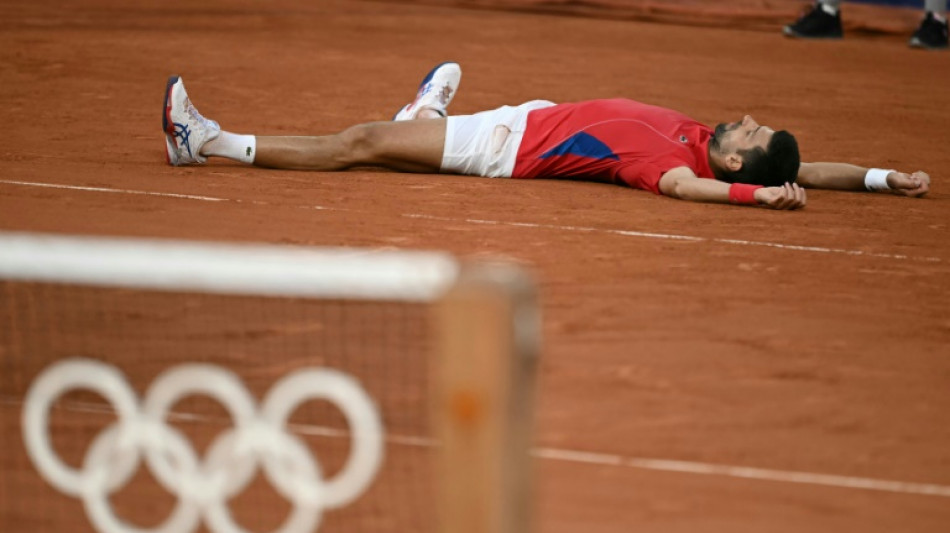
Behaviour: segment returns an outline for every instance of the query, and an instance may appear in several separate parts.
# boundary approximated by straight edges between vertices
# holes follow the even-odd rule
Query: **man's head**
[[[709,144],[709,153],[710,163],[718,179],[731,183],[742,183],[767,186],[778,186],[787,182],[794,183],[800,166],[800,156],[796,139],[788,132],[783,130],[777,132],[765,126],[760,126],[748,115],[736,123],[717,125]]]

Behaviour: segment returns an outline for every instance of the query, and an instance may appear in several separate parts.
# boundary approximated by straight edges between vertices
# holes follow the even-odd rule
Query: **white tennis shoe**
[[[192,104],[185,89],[183,82],[179,76],[171,76],[168,81],[163,112],[163,130],[165,134],[167,160],[170,165],[177,166],[206,163],[207,158],[199,154],[201,147],[207,142],[216,138],[220,132],[220,127],[218,123],[202,116]]]
[[[429,72],[420,85],[415,99],[400,110],[394,117],[394,121],[414,120],[422,109],[432,109],[444,117],[447,115],[446,109],[454,97],[460,83],[461,73],[460,66],[454,62],[445,62],[438,65]]]

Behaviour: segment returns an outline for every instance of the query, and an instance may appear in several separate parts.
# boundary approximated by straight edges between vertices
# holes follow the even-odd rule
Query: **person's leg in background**
[[[947,6],[948,0],[925,0],[925,16],[919,27],[910,40],[909,45],[914,48],[933,49],[948,49],[948,33]]]
[[[843,37],[840,8],[840,0],[818,0],[811,10],[793,24],[784,27],[783,32],[787,37],[810,39],[839,39]]]

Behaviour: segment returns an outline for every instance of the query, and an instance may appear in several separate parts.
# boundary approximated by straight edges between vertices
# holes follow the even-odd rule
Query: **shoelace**
[[[204,126],[208,126],[210,121],[201,115],[189,100],[186,111],[192,118],[200,123]]]

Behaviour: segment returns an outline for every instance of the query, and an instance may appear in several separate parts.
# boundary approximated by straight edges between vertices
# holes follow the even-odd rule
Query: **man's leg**
[[[299,137],[239,135],[221,131],[218,123],[202,116],[191,102],[179,77],[172,77],[167,87],[163,121],[166,140],[168,162],[175,166],[204,163],[209,156],[221,157],[269,168],[323,170],[341,170],[356,166],[371,165],[412,172],[439,172],[445,137],[445,119],[366,123],[354,126],[334,135]]]
[[[402,108],[394,117],[393,122],[375,122],[354,126],[338,134],[318,137],[257,137],[255,165],[260,167],[317,170],[340,170],[356,166],[378,166],[407,172],[434,173],[440,170],[445,139],[447,108],[454,97],[460,83],[461,69],[457,63],[445,62],[433,68],[420,83],[414,100]]]
[[[400,171],[432,173],[440,170],[445,139],[445,124],[446,108],[454,96],[460,82],[461,70],[457,63],[447,62],[434,67],[424,79],[413,102],[403,108],[393,119],[399,122],[382,122],[359,124],[334,135],[301,137],[239,135],[221,130],[216,122],[204,118],[193,106],[179,77],[172,77],[167,87],[163,122],[169,164],[176,165],[204,163],[209,156],[222,157],[258,166],[272,168],[334,171],[357,166],[380,166]]]
[[[460,83],[461,69],[456,62],[444,62],[433,68],[422,80],[413,101],[402,108],[389,123],[380,122],[357,125],[335,135],[316,137],[257,137],[255,165],[264,167],[318,170],[337,170],[364,165],[380,166],[401,171],[427,173],[438,172],[441,167],[445,137],[447,107],[454,97]],[[212,141],[210,150],[214,150],[216,141]]]
[[[378,166],[406,172],[431,173],[439,172],[442,160],[445,137],[446,119],[439,118],[432,120],[415,120],[400,122],[377,122],[357,125],[334,135],[308,137],[258,136],[254,165],[268,168],[331,171],[341,170],[357,166]]]

